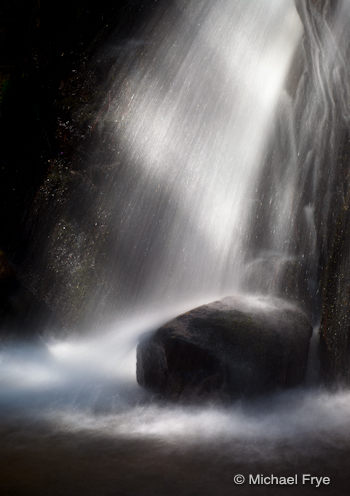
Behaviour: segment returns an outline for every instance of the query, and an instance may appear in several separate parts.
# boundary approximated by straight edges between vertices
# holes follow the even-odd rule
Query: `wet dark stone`
[[[298,385],[303,381],[305,375],[309,344],[312,328],[305,314],[297,308],[279,299],[244,300],[231,297],[201,306],[179,316],[156,331],[143,337],[137,348],[137,379],[140,385],[162,396],[173,399],[221,395],[230,397],[260,394],[280,388],[286,388]]]
[[[9,261],[4,252],[0,250],[0,338],[36,338],[49,326],[56,329],[61,326],[55,316],[47,307],[43,301],[39,301],[21,282],[18,277],[15,268]]]

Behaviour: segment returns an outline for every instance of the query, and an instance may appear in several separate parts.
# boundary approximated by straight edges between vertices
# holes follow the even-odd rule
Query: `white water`
[[[0,405],[2,412],[2,426],[15,424],[18,428],[23,424],[29,433],[40,428],[49,429],[55,437],[66,434],[109,441],[144,441],[161,443],[161,447],[181,450],[196,449],[224,450],[225,456],[241,456],[244,463],[250,463],[255,459],[277,461],[283,456],[283,443],[288,443],[293,453],[312,458],[322,452],[350,448],[350,391],[327,392],[321,389],[303,388],[276,394],[252,401],[237,401],[227,406],[209,403],[201,406],[165,404],[150,398],[136,385],[134,375],[135,364],[132,351],[129,357],[123,352],[115,353],[115,343],[120,341],[112,331],[100,341],[54,343],[38,348],[19,346],[2,351],[0,357],[1,382]],[[12,443],[17,444],[16,431],[11,430]],[[162,456],[156,450],[152,456]]]
[[[256,187],[271,129],[271,124],[290,63],[302,31],[301,24],[293,5],[285,0],[252,2],[223,0],[215,2],[176,2],[176,11],[169,8],[153,27],[149,42],[139,60],[119,87],[104,119],[115,121],[114,135],[118,141],[117,150],[126,152],[128,163],[127,176],[116,193],[120,214],[120,224],[116,227],[128,249],[124,262],[129,269],[126,274],[132,307],[161,307],[165,304],[188,304],[189,299],[223,296],[239,288],[244,274],[244,248],[252,207],[256,200]],[[116,245],[116,257],[120,256]]]

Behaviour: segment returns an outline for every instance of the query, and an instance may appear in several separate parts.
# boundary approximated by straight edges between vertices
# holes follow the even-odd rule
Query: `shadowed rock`
[[[228,297],[222,300],[198,307],[170,321],[155,332],[144,336],[137,349],[137,379],[140,385],[165,397],[174,399],[197,397],[254,395],[280,388],[292,387],[302,382],[305,375],[309,344],[312,331],[310,324],[304,313],[294,306],[280,299],[262,298],[239,299],[234,297]]]
[[[37,299],[21,282],[17,276],[15,268],[7,258],[4,252],[0,249],[0,338],[37,338],[48,327],[57,329],[61,327],[55,316],[47,307],[44,302]]]

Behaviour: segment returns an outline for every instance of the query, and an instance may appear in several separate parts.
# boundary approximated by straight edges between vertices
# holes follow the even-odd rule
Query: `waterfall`
[[[332,6],[332,15],[328,12],[330,3],[295,2],[304,27],[303,52],[299,49],[294,60],[288,83],[281,93],[271,141],[265,164],[261,167],[259,183],[259,203],[251,226],[250,251],[254,273],[248,282],[256,288],[296,299],[311,311],[315,322],[319,321],[322,277],[334,237],[334,228],[344,195],[340,190],[345,187],[341,182],[344,174],[341,156],[349,122],[349,73],[346,61],[348,45],[345,31],[349,21],[350,10],[348,2],[340,1]]]
[[[95,126],[95,144],[85,168],[90,178],[99,177],[95,193],[73,190],[68,209],[62,210],[40,249],[45,263],[28,278],[36,291],[44,293],[49,305],[65,316],[81,311],[87,321],[109,313],[118,318],[168,308],[168,314],[241,290],[246,276],[245,266],[249,228],[258,198],[258,184],[281,95],[293,56],[302,34],[302,26],[293,4],[287,0],[237,1],[221,1],[178,2],[159,10],[133,43],[121,51],[111,43],[109,57],[115,57],[105,88],[107,96]],[[44,274],[49,267],[55,284],[55,291],[52,295],[44,276],[38,280],[38,274]],[[93,197],[88,208],[77,196]]]
[[[302,25],[294,5],[287,0],[237,1],[220,0],[193,2],[178,1],[156,12],[153,19],[122,49],[112,41],[106,49],[108,60],[114,59],[105,86],[106,98],[93,124],[95,137],[90,155],[81,169],[65,171],[60,163],[47,178],[35,215],[32,250],[27,267],[27,282],[69,325],[80,318],[94,333],[80,340],[71,335],[64,341],[56,340],[47,347],[55,363],[53,375],[47,362],[42,372],[34,375],[44,382],[60,377],[58,383],[83,379],[87,367],[93,364],[98,377],[110,374],[120,384],[135,378],[135,343],[141,333],[194,306],[237,292],[245,292],[249,271],[250,228],[259,202],[261,175],[267,160],[276,118],[284,113],[283,95],[294,56],[302,35]],[[291,204],[287,198],[293,182],[295,150],[291,147],[290,158],[276,192],[280,205],[270,210],[284,216],[275,220],[276,226],[285,224]],[[29,353],[19,351],[17,359],[5,360],[7,375],[15,368],[15,384],[21,384],[18,361],[28,363],[22,370],[38,370]],[[276,236],[274,250],[283,260],[286,255]],[[288,127],[294,126],[286,109]],[[264,274],[260,266],[254,273]]]
[[[31,460],[23,472],[39,478],[38,486],[53,481],[49,494],[177,494],[233,494],[233,473],[264,473],[304,473],[344,477],[350,447],[349,426],[350,391],[331,392],[314,386],[319,365],[318,330],[322,326],[321,291],[327,291],[327,261],[348,245],[334,238],[349,220],[339,219],[350,205],[343,179],[348,177],[345,141],[349,144],[350,89],[348,33],[350,6],[348,0],[200,0],[159,2],[152,15],[127,41],[114,36],[95,58],[109,61],[100,107],[91,120],[92,145],[70,170],[60,158],[55,162],[35,200],[28,228],[32,238],[25,269],[25,284],[65,322],[68,336],[49,331],[37,343],[6,343],[0,348],[1,420],[5,458],[3,474],[11,492],[20,479],[7,462]],[[293,300],[310,314],[315,328],[306,386],[247,400],[194,404],[166,402],[140,389],[135,380],[135,348],[141,334],[155,329],[185,310],[234,293],[248,305],[264,312],[271,301],[286,309],[295,308]],[[348,303],[348,295],[337,299],[331,314],[342,327],[338,314]],[[346,259],[333,262],[346,281],[349,265]],[[343,283],[334,271],[332,291]],[[305,486],[295,488],[299,494],[310,494]],[[337,481],[332,478],[332,495]]]
[[[115,124],[109,127],[110,139],[116,139],[116,154],[125,157],[124,175],[109,196],[117,215],[115,230],[119,234],[115,250],[115,264],[123,265],[126,281],[119,281],[127,295],[128,304],[131,308],[180,304],[188,306],[192,301],[222,296],[240,288],[244,272],[246,234],[253,206],[257,199],[257,182],[271,129],[271,124],[294,52],[301,35],[301,25],[293,5],[285,1],[278,0],[255,3],[242,1],[196,2],[176,2],[176,8],[167,10],[149,35],[147,45],[125,79],[111,88],[112,100],[104,119]]]
[[[61,173],[59,166],[47,180],[55,188],[59,183],[58,194],[49,195],[51,222],[47,222],[46,202],[38,209],[33,246],[27,278],[35,292],[71,324],[75,317],[95,332],[83,342],[70,341],[52,343],[49,348],[55,359],[84,368],[87,363],[103,364],[104,371],[118,370],[120,376],[134,377],[135,366],[133,350],[139,333],[155,328],[167,319],[196,305],[234,293],[276,295],[296,300],[312,313],[315,326],[319,325],[320,313],[319,285],[322,261],[327,257],[327,241],[339,195],[335,194],[339,151],[348,119],[348,83],[344,37],[349,11],[347,2],[338,2],[331,22],[327,17],[327,3],[321,8],[311,2],[297,2],[297,8],[287,0],[251,2],[220,0],[213,2],[175,2],[156,11],[152,19],[130,40],[122,46],[112,41],[105,50],[111,69],[104,86],[106,97],[93,123],[95,139],[86,162],[80,169]],[[304,50],[300,44],[304,33]]]

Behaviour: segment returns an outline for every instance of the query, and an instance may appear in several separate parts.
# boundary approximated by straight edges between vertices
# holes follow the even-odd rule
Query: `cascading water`
[[[176,27],[169,30],[169,19],[166,13],[152,33],[150,46],[128,78],[127,83],[110,107],[105,119],[116,120],[115,135],[126,152],[130,169],[127,174],[128,187],[116,200],[120,209],[120,230],[126,238],[126,245],[132,247],[125,261],[131,269],[127,271],[132,305],[163,306],[165,302],[183,302],[187,307],[190,299],[225,295],[238,288],[244,272],[244,242],[252,204],[256,201],[255,190],[257,178],[270,130],[272,118],[289,65],[301,33],[301,25],[294,8],[283,1],[249,3],[239,2],[177,2]],[[146,276],[144,265],[152,265]]]
[[[105,314],[112,308],[117,318],[168,308],[171,316],[176,311],[238,291],[245,276],[245,246],[254,204],[258,201],[257,184],[281,91],[302,32],[301,24],[294,6],[283,0],[255,2],[242,1],[198,2],[177,2],[161,11],[141,34],[137,52],[119,54],[106,87],[107,98],[96,125],[98,142],[87,167],[91,176],[99,175],[98,194],[94,193],[90,224],[74,221],[75,214],[64,212],[48,233],[44,246],[34,247],[44,253],[44,264],[28,277],[35,291],[50,292],[45,279],[37,275],[52,267],[56,290],[48,302],[64,315],[76,309],[78,291],[84,291],[85,297],[81,303],[86,314],[94,320],[97,314]],[[84,263],[95,270],[95,287],[82,288],[81,274],[87,272]],[[107,247],[91,233],[91,224],[96,226],[101,238],[108,238]],[[69,209],[79,209],[73,196]],[[99,260],[99,251],[107,253],[107,260]]]
[[[327,2],[322,10],[307,2],[297,2],[298,10],[303,21],[305,32],[304,46],[308,62],[293,69],[300,72],[288,86],[282,93],[271,146],[272,150],[261,173],[259,197],[261,201],[257,208],[256,216],[264,232],[253,222],[251,235],[258,239],[258,249],[253,249],[253,253],[258,251],[272,254],[285,253],[286,259],[294,260],[294,270],[302,272],[309,295],[313,295],[314,310],[319,310],[315,297],[320,266],[327,257],[331,240],[332,223],[336,223],[337,202],[336,179],[340,172],[339,157],[349,117],[349,106],[348,102],[349,86],[348,70],[345,63],[347,46],[344,42],[344,31],[349,18],[349,7],[347,2],[337,2],[334,7],[332,27],[326,24],[324,17],[329,7]],[[275,288],[269,287],[270,291],[285,291],[286,282],[283,278],[275,277]]]
[[[280,443],[288,445],[288,462],[303,452],[301,437],[322,454],[324,447],[348,437],[347,414],[350,402],[348,393],[329,394],[302,390],[243,405],[200,407],[167,406],[154,401],[144,403],[135,381],[135,345],[139,335],[197,304],[234,293],[250,294],[251,304],[262,303],[259,293],[297,298],[308,308],[312,299],[315,323],[317,318],[318,263],[325,252],[327,229],[332,208],[337,149],[340,145],[338,105],[344,125],[348,118],[347,85],[340,76],[347,70],[341,50],[350,8],[345,1],[339,1],[331,31],[323,15],[309,2],[297,4],[298,9],[289,0],[179,1],[158,11],[133,45],[135,58],[131,61],[128,46],[119,54],[107,84],[108,97],[95,125],[100,144],[86,165],[91,177],[99,173],[98,190],[93,200],[94,216],[75,225],[70,219],[74,198],[45,238],[45,265],[54,268],[58,291],[56,302],[70,315],[77,303],[76,295],[81,289],[80,277],[85,257],[97,275],[98,288],[84,289],[84,309],[89,318],[114,306],[113,324],[93,324],[95,332],[86,337],[50,340],[39,349],[17,346],[3,350],[0,367],[3,386],[0,402],[8,407],[11,419],[24,405],[28,416],[42,419],[58,431],[123,440],[162,441],[172,446],[208,448],[213,441],[231,457],[238,455],[233,446],[227,450],[227,440],[241,447],[247,467],[264,453],[279,471]],[[108,258],[101,263],[100,244],[90,233],[91,224],[108,238]],[[48,288],[43,266],[33,280],[34,289]],[[312,71],[300,54],[303,28]],[[295,272],[297,283],[289,283],[288,270]],[[319,431],[314,428],[314,416],[319,415]],[[319,199],[321,191],[326,191],[323,208]],[[48,293],[47,301],[54,307],[54,296]],[[330,167],[325,180],[324,163]],[[199,418],[206,432],[197,427]],[[304,289],[299,291],[300,280],[304,281]],[[310,461],[308,449],[302,454]],[[100,170],[108,162],[107,171]]]

